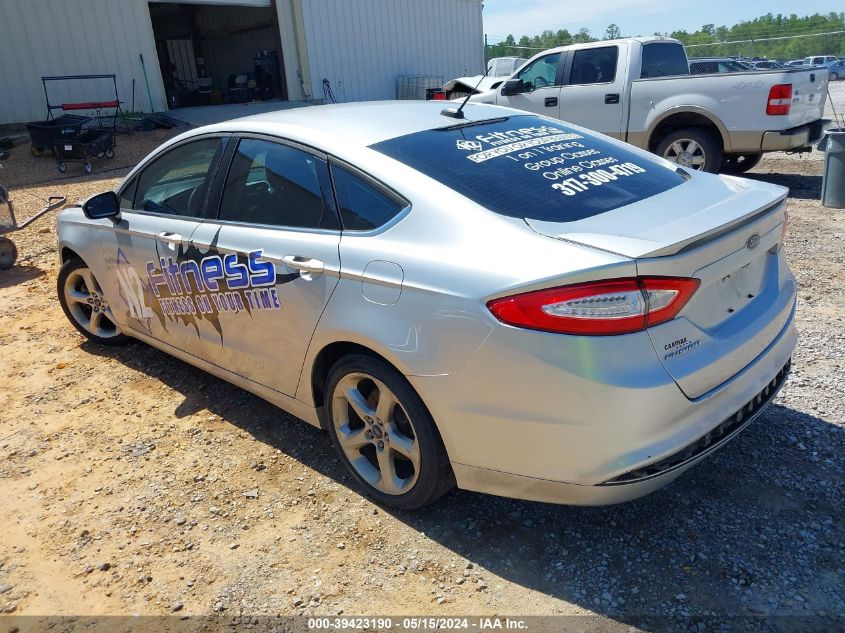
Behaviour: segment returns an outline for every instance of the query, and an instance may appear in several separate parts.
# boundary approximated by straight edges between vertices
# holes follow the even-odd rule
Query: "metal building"
[[[1,0],[0,23],[4,26],[0,44],[0,124],[38,120],[46,117],[45,97],[40,77],[60,75],[115,74],[123,110],[162,111],[175,107],[260,99],[323,100],[325,79],[337,101],[396,99],[399,77],[435,76],[447,79],[484,72],[482,0],[122,0]],[[52,82],[49,86],[51,103],[96,102],[110,97],[115,90],[108,80]]]

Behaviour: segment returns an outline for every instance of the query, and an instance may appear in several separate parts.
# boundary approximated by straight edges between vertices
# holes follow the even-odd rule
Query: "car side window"
[[[324,160],[306,151],[278,143],[257,139],[242,139],[239,143],[231,164],[223,193],[219,215],[220,220],[285,227],[306,228],[336,228],[336,216],[333,208],[325,203],[323,192],[328,190],[327,166]]]
[[[198,217],[202,216],[204,199],[212,180],[211,167],[218,159],[222,151],[223,142],[222,138],[208,138],[187,143],[167,152],[147,166],[137,179],[138,183],[132,208],[138,210],[189,217]]]
[[[121,209],[130,210],[133,208],[134,197],[137,186],[137,178],[133,178],[123,189],[120,195],[119,201]]]
[[[561,53],[555,53],[541,57],[527,65],[517,74],[517,78],[522,80],[526,93],[531,92],[537,89],[556,85],[555,84],[561,57]]]
[[[618,56],[618,46],[609,46],[579,50],[575,52],[570,75],[570,84],[579,85],[602,83],[612,83],[615,79]]]
[[[344,230],[372,230],[385,224],[401,212],[407,205],[386,193],[364,179],[355,175],[344,168],[332,164],[332,175],[338,202],[342,223]]]

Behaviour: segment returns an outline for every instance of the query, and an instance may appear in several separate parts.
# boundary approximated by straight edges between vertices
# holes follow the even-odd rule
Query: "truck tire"
[[[753,154],[725,154],[723,158],[722,168],[722,172],[730,174],[742,174],[754,168],[760,161],[763,155],[762,153],[755,153]]]
[[[691,127],[672,130],[661,139],[654,150],[656,154],[670,161],[688,169],[703,171],[711,173],[718,173],[722,165],[722,150],[721,142],[707,129],[699,127]]]

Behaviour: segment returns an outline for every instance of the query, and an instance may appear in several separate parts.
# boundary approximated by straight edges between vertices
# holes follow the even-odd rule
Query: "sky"
[[[692,32],[709,23],[730,26],[742,20],[749,20],[767,13],[804,15],[818,13],[840,12],[845,10],[843,0],[600,0],[484,0],[484,30],[492,44],[512,33],[518,40],[521,35],[535,35],[546,29],[556,30],[565,28],[574,33],[586,26],[594,36],[602,35],[609,24],[616,23],[624,36],[650,35],[656,32],[670,32],[683,29]]]

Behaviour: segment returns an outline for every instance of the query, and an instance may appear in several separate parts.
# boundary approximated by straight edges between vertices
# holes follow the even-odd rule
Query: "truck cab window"
[[[667,42],[656,42],[643,45],[642,59],[641,78],[665,77],[669,76],[690,75],[690,70],[683,46],[677,43]]]
[[[579,50],[575,52],[570,77],[570,84],[581,85],[599,83],[612,83],[615,79],[618,57],[618,46],[609,46]]]

